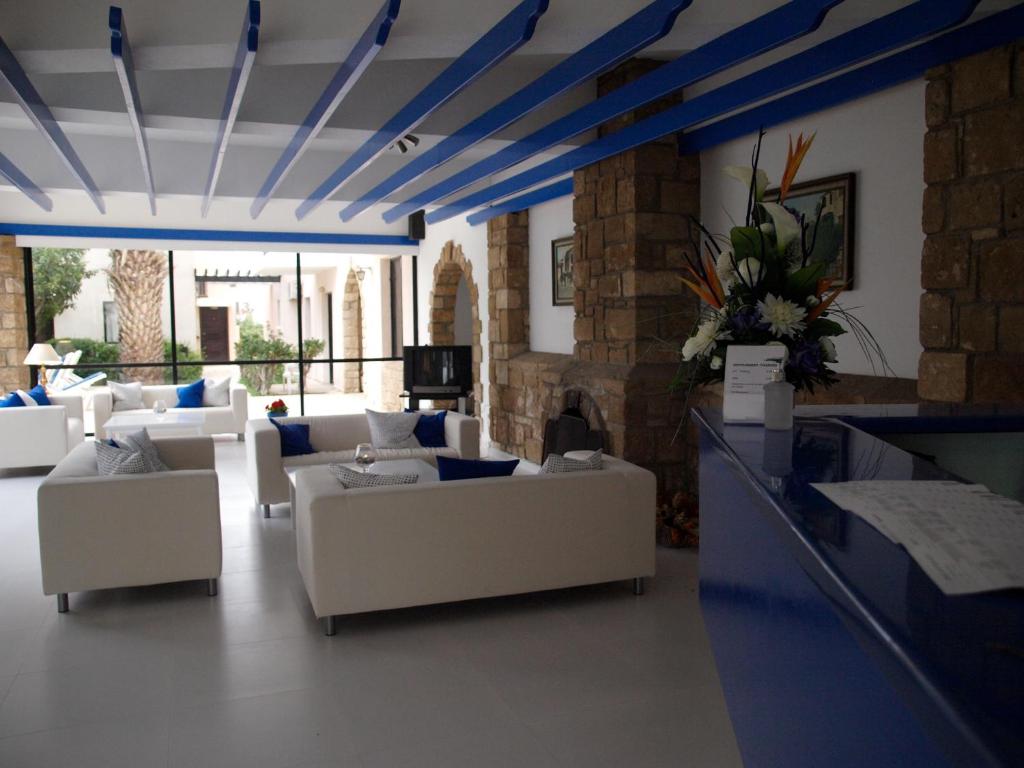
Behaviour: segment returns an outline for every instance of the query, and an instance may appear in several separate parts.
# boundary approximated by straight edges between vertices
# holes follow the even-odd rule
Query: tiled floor
[[[642,598],[634,598],[629,583],[342,618],[337,636],[327,639],[313,616],[297,572],[287,506],[276,507],[270,521],[256,515],[243,476],[244,445],[218,441],[225,557],[219,597],[209,599],[201,582],[71,595],[71,612],[61,616],[40,590],[34,498],[40,476],[6,476],[0,483],[0,767],[145,768],[149,766],[311,768],[566,766],[731,766],[741,764],[698,607],[694,553],[658,550],[658,574]]]

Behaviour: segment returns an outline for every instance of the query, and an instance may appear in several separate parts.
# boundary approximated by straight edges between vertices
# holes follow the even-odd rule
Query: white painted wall
[[[866,323],[882,346],[893,370],[901,377],[916,378],[920,346],[918,332],[922,235],[921,220],[923,190],[924,80],[905,85],[771,129],[764,140],[760,163],[776,186],[785,165],[787,134],[818,132],[815,142],[802,166],[797,182],[850,172],[857,174],[854,262],[854,289],[842,294],[839,302]],[[733,220],[742,220],[747,194],[739,183],[721,173],[726,165],[749,165],[751,149],[756,138],[753,134],[702,153],[702,218],[713,233],[727,233]],[[850,333],[837,340],[840,373],[870,374],[874,372]]]
[[[529,243],[530,251],[529,274],[530,328],[530,348],[535,351],[572,354],[574,345],[574,308],[570,306],[554,306],[552,301],[551,241],[573,235],[572,200],[571,195],[530,208],[530,230]]]

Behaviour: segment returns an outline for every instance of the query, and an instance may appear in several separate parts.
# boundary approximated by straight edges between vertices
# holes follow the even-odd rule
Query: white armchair
[[[82,396],[75,394],[54,394],[49,396],[52,405],[47,406],[4,408],[0,410],[0,468],[18,468],[56,465],[77,445],[84,441],[84,409]]]

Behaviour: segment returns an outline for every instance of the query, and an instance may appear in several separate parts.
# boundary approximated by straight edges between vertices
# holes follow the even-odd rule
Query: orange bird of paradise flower
[[[685,278],[680,278],[684,284],[706,303],[714,308],[719,309],[725,305],[725,293],[717,274],[714,262],[709,254],[704,254],[702,261],[705,275],[701,275],[691,266],[687,265],[686,268],[697,282],[690,281]]]
[[[798,136],[795,149],[793,145],[792,135],[790,135],[785,169],[780,183],[778,204],[782,205],[796,176],[800,166],[814,141],[817,132],[812,133],[805,142],[802,131]]]

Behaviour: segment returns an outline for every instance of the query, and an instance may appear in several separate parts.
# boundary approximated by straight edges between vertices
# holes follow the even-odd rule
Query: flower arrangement
[[[812,258],[821,210],[814,222],[784,204],[802,162],[816,137],[790,139],[787,161],[779,189],[778,202],[767,202],[764,195],[770,180],[759,166],[762,132],[754,149],[751,167],[728,167],[725,172],[745,184],[748,194],[744,224],[731,228],[728,237],[711,235],[699,222],[700,242],[695,242],[683,281],[703,302],[700,318],[680,350],[690,387],[723,380],[726,349],[731,344],[756,345],[779,344],[786,348],[785,376],[795,388],[813,391],[815,384],[826,388],[839,381],[831,365],[838,361],[833,339],[848,331],[833,318],[843,319],[867,354],[873,352],[885,363],[881,350],[865,326],[834,302],[845,286],[825,277],[828,263]],[[682,373],[673,384],[678,388],[683,378]]]
[[[277,417],[286,417],[288,414],[288,406],[282,399],[278,399],[265,406],[265,410],[270,418]]]

